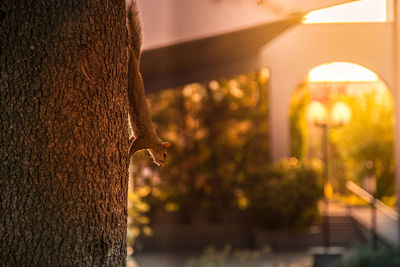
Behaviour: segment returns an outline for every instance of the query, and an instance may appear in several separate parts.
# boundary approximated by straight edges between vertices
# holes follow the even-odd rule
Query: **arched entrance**
[[[291,155],[299,158],[306,157],[317,157],[322,158],[321,151],[321,144],[322,140],[321,129],[310,124],[305,117],[309,103],[318,101],[330,113],[335,102],[340,101],[352,109],[352,120],[346,125],[339,126],[328,120],[328,142],[329,176],[333,178],[331,182],[336,192],[344,192],[344,180],[354,180],[361,183],[372,180],[376,182],[376,196],[385,200],[390,204],[394,204],[395,183],[394,137],[394,105],[392,96],[387,86],[373,71],[356,64],[345,62],[334,62],[320,65],[311,69],[300,87],[296,90],[291,99],[290,110],[290,145]]]

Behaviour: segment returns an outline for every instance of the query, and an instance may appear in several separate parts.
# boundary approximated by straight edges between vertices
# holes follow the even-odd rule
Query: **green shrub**
[[[133,190],[128,192],[128,226],[127,239],[128,245],[133,246],[137,237],[141,234],[147,235],[148,236],[152,235],[152,231],[150,227],[149,228],[150,219],[144,214],[149,211],[149,204],[145,203],[137,192]]]
[[[168,164],[162,169],[149,161],[146,150],[135,154],[135,167],[133,171],[138,187],[151,185],[151,195],[145,197],[153,209],[180,210],[182,223],[189,223],[193,220],[195,212],[199,210],[206,211],[209,220],[214,222],[222,220],[221,214],[224,210],[237,208],[237,197],[241,200],[238,186],[254,168],[266,164],[269,160],[268,83],[270,74],[266,68],[261,70],[229,78],[223,78],[205,83],[199,83],[189,84],[185,86],[148,95],[150,100],[153,121],[157,127],[157,131],[162,140],[167,140],[173,144],[168,153]],[[245,208],[245,203],[241,203],[241,208]]]
[[[301,162],[294,158],[290,158],[281,161],[274,165],[263,168],[253,174],[247,181],[247,187],[246,194],[249,201],[249,208],[252,213],[253,219],[257,226],[265,228],[290,228],[295,230],[299,230],[309,225],[319,217],[318,202],[322,195],[322,188],[320,167],[316,161],[312,162]]]
[[[364,246],[359,246],[353,248],[348,255],[347,255],[339,262],[333,265],[335,267],[400,267],[400,248],[393,248],[389,249],[387,248],[376,250],[372,250]]]
[[[308,130],[306,118],[306,111],[311,100],[311,95],[307,83],[303,83],[295,92],[291,98],[289,115],[290,129],[290,155],[299,159],[303,159],[307,155],[308,141]]]

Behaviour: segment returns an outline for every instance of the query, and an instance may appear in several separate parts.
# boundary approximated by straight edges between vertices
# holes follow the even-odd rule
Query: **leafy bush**
[[[135,191],[129,191],[128,194],[128,234],[127,238],[128,244],[133,246],[137,237],[141,234],[147,235],[151,235],[152,231],[149,225],[150,221],[148,217],[144,215],[149,209],[149,205],[142,200],[139,194]]]
[[[309,225],[319,217],[318,202],[322,195],[322,185],[320,171],[320,166],[317,161],[309,162],[301,162],[294,158],[281,160],[278,164],[263,168],[256,172],[246,181],[247,185],[246,194],[249,200],[249,208],[252,213],[253,219],[257,226],[271,228],[284,228],[301,229]]]
[[[363,177],[368,176],[372,176],[376,178],[376,187],[375,197],[382,199],[383,197],[393,196],[395,192],[395,172],[393,143],[394,137],[394,106],[392,96],[388,90],[376,90],[370,92],[366,92],[358,96],[343,96],[338,99],[347,103],[352,108],[352,120],[348,125],[335,129],[331,131],[330,141],[337,146],[340,158],[345,163],[348,168],[347,174],[350,179],[356,178],[362,184]]]
[[[300,159],[306,158],[308,143],[308,130],[306,118],[306,111],[311,99],[311,95],[307,83],[304,83],[296,90],[291,99],[289,116],[290,124],[290,146],[291,156]]]
[[[163,140],[167,140],[173,143],[169,153],[168,164],[161,170],[140,153],[135,154],[135,166],[134,175],[137,181],[137,186],[152,186],[151,195],[147,198],[152,207],[161,207],[171,210],[177,210],[181,213],[183,222],[191,222],[195,210],[207,210],[209,219],[213,221],[218,221],[222,210],[236,208],[238,194],[234,194],[238,184],[246,180],[247,175],[259,166],[266,164],[269,160],[268,92],[269,73],[266,68],[259,71],[226,79],[213,80],[207,83],[195,83],[171,90],[167,90],[149,95],[153,120],[158,127],[157,131]],[[147,169],[146,173],[152,173],[146,177],[143,174],[143,169]]]
[[[396,267],[400,266],[400,249],[398,248],[387,249],[387,248],[376,250],[372,250],[364,246],[359,246],[352,249],[349,254],[344,257],[341,261],[333,265],[335,267]]]

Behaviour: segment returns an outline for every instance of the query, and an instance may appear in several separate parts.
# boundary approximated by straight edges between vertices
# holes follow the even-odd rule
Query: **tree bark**
[[[1,0],[0,5],[0,204],[0,266],[126,266],[126,232],[128,175],[127,82],[125,0],[104,1],[72,0],[65,1],[46,0]]]

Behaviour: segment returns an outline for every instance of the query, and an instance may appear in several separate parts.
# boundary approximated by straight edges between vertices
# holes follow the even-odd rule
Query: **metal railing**
[[[400,231],[398,227],[398,220],[400,219],[399,215],[396,211],[377,199],[371,194],[353,182],[347,180],[346,185],[347,189],[354,194],[364,200],[369,204],[371,212],[370,213],[370,220],[367,219],[368,215],[365,210],[359,209],[358,212],[358,216],[356,216],[357,210],[353,209],[351,212],[352,217],[365,226],[371,231],[372,241],[372,247],[377,249],[378,245],[378,238],[383,241],[387,244],[391,246],[395,246],[400,244],[400,240],[397,240],[397,236],[399,236],[398,231]]]

